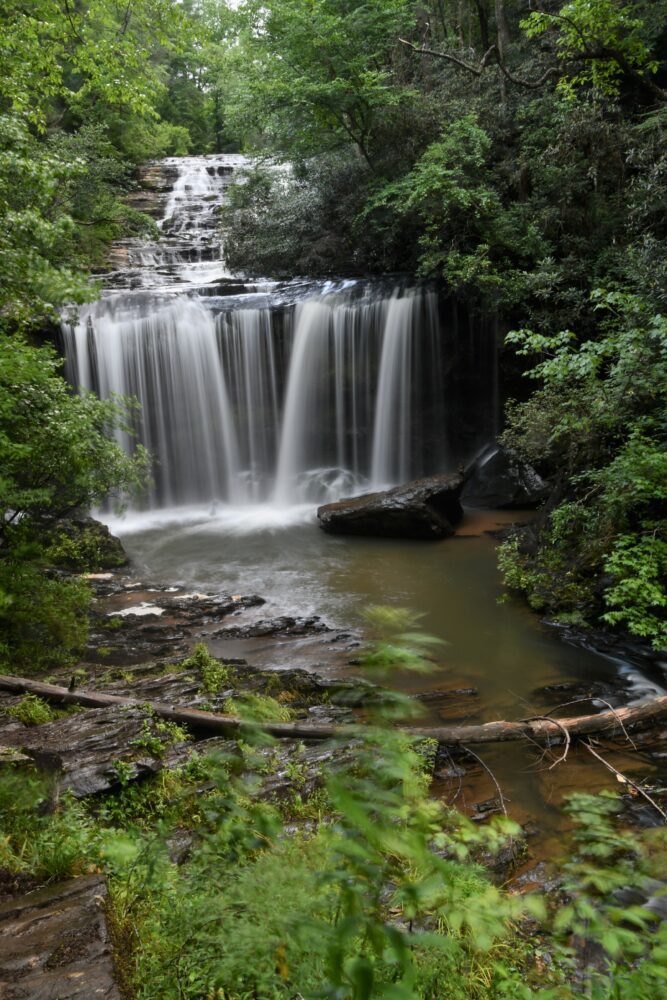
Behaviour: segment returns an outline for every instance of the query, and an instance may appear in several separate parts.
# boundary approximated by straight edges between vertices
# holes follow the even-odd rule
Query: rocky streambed
[[[210,754],[239,754],[238,742],[224,737],[205,738],[161,721],[149,708],[155,702],[214,712],[242,711],[244,705],[270,703],[282,718],[297,720],[305,727],[326,723],[343,724],[359,721],[378,691],[359,674],[360,633],[333,627],[318,616],[271,616],[262,597],[254,594],[210,594],[142,580],[125,567],[87,575],[94,592],[89,643],[76,669],[58,670],[45,679],[54,684],[133,698],[139,705],[68,709],[53,705],[50,719],[33,724],[24,697],[0,692],[0,767],[48,776],[49,793],[40,808],[54,812],[67,795],[93,808],[134,783],[148,782]],[[5,998],[120,996],[113,974],[112,934],[105,917],[105,880],[98,870],[64,882],[34,879],[0,869],[0,984]],[[554,846],[543,836],[540,815],[513,808],[494,777],[494,758],[441,747],[431,760],[433,793],[462,809],[478,824],[506,810],[523,825],[523,836],[485,863],[499,881],[515,880],[516,891],[548,883],[551,869],[544,863]],[[354,759],[354,737],[328,744],[288,738],[258,751],[268,761],[255,794],[274,801],[304,803],[322,787],[325,775]],[[413,693],[430,720],[469,721],[485,717],[478,692],[453,670],[446,681]],[[535,702],[546,716],[564,702],[619,704],[628,699],[628,689],[594,680],[588,684],[550,685],[535,692]],[[667,730],[634,736],[642,768],[656,773],[667,758]],[[605,778],[572,752],[568,770],[562,769],[561,791],[576,787],[604,784]],[[635,824],[653,824],[661,818],[627,786],[628,815]],[[185,826],[173,845],[174,857],[186,859],[196,831]],[[291,821],[297,826],[313,821],[300,808]],[[192,655],[204,643],[214,659]],[[522,766],[513,750],[512,767]],[[665,806],[665,795],[654,793]]]

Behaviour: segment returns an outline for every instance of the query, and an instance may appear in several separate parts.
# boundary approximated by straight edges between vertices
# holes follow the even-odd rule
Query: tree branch
[[[492,55],[497,52],[497,48],[495,44],[489,48],[482,58],[478,66],[473,65],[448,53],[442,52],[425,47],[418,47],[413,43],[403,38],[399,38],[400,43],[412,49],[417,53],[430,56],[448,61],[464,69],[474,75],[480,77],[487,65]]]

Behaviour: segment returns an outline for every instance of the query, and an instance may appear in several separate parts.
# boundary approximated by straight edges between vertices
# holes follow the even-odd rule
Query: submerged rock
[[[248,638],[270,636],[274,637],[315,635],[331,631],[330,627],[323,622],[319,616],[296,618],[284,615],[271,619],[263,619],[243,625],[234,625],[227,626],[210,633],[213,638]]]
[[[464,478],[458,474],[443,474],[420,479],[388,490],[342,500],[321,506],[317,513],[321,529],[331,533],[422,539],[438,539],[450,536],[463,515],[459,500]]]
[[[487,451],[475,462],[462,491],[461,500],[466,506],[489,508],[511,508],[534,507],[546,499],[549,491],[549,485],[531,466],[521,460],[509,450],[500,447],[491,451]]]

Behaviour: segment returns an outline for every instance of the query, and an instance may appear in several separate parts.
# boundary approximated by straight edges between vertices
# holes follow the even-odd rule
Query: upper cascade
[[[172,157],[148,165],[140,175],[141,189],[130,197],[130,202],[155,217],[159,233],[156,239],[129,238],[116,244],[111,259],[119,268],[103,276],[105,286],[116,289],[182,290],[233,277],[224,263],[224,251],[218,215],[230,184],[237,182],[240,174],[251,162],[241,154],[211,154],[200,156]]]

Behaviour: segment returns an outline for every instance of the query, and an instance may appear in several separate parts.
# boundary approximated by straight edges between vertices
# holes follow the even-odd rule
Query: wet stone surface
[[[71,714],[55,721],[36,726],[0,726],[0,741],[6,746],[17,748],[43,773],[52,778],[52,807],[56,804],[59,795],[67,789],[77,798],[109,791],[119,785],[117,766],[120,761],[130,769],[129,780],[141,778],[175,762],[189,752],[182,743],[168,744],[147,712],[137,709],[110,708],[88,710]]]
[[[449,474],[423,478],[392,489],[344,499],[319,507],[317,512],[320,528],[330,533],[424,539],[434,540],[451,536],[463,513],[459,500],[463,482],[462,475]]]
[[[69,1000],[74,997],[83,1000],[120,1000],[120,994],[114,980],[111,941],[105,917],[106,888],[102,877],[96,875],[71,880],[34,891],[0,904],[0,996],[5,1000]]]

